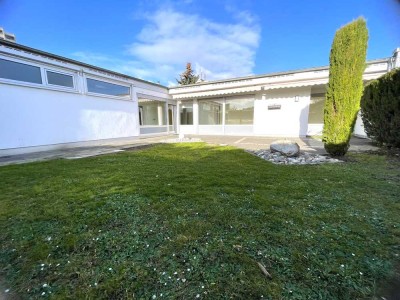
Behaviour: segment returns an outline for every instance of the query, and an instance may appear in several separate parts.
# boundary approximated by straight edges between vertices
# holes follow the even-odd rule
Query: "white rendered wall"
[[[179,128],[179,133],[186,134],[196,134],[195,129],[193,125],[180,125]]]
[[[194,122],[194,126],[184,126],[180,125],[179,132],[184,134],[217,135],[248,135],[293,137],[306,136],[308,128],[308,117],[311,89],[310,87],[297,88],[273,90],[268,90],[263,93],[258,93],[255,95],[254,110],[254,118],[253,125],[197,125],[198,115],[198,110],[197,101],[194,101],[194,112],[193,116]],[[271,105],[280,105],[280,109],[270,110],[267,107]]]
[[[307,133],[308,136],[321,135],[322,135],[323,131],[323,124],[308,124],[308,128]]]
[[[87,141],[116,138],[134,137],[139,135],[138,110],[137,101],[116,100],[102,97],[91,96],[75,93],[62,92],[0,83],[0,105],[1,109],[0,128],[0,149],[27,147]]]
[[[199,125],[198,128],[198,134],[203,135],[223,135],[224,133],[223,125]]]
[[[364,138],[366,138],[368,137],[365,131],[363,122],[361,116],[360,111],[357,116],[356,122],[354,128],[353,134],[356,136]]]
[[[300,88],[273,90],[265,91],[265,93],[256,96],[254,111],[254,135],[292,137],[303,136],[307,136],[308,120],[308,115],[310,99],[311,89],[310,87],[303,87],[305,88]],[[280,105],[280,109],[269,110],[268,107],[272,105]]]

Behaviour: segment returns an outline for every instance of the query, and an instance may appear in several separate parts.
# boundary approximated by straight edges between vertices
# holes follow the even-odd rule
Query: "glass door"
[[[168,105],[168,119],[169,131],[172,132],[176,132],[175,125],[175,114],[176,106],[174,105]]]

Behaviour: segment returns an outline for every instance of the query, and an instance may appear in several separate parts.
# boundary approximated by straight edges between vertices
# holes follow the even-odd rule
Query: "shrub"
[[[395,147],[400,148],[400,69],[398,68],[371,82],[366,86],[361,101],[362,119],[364,123],[366,133],[377,143],[389,147]]]
[[[333,156],[340,156],[345,154],[349,147],[349,142],[354,126],[361,99],[363,88],[362,76],[365,69],[366,53],[368,37],[368,31],[366,27],[366,22],[362,17],[339,29],[336,33],[333,42],[330,54],[330,65],[329,82],[327,88],[324,116],[323,140],[326,151]]]

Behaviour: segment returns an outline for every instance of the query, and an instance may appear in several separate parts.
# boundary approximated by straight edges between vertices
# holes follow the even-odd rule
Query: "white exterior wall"
[[[356,122],[354,128],[353,134],[358,137],[365,138],[367,138],[368,137],[365,131],[363,122],[361,116],[360,111],[357,116]]]
[[[254,110],[255,114],[254,119],[254,135],[273,136],[283,136],[287,137],[306,136],[308,124],[308,115],[310,99],[311,89],[309,86],[304,88],[299,88],[275,90],[268,91],[264,94],[259,94],[256,98]],[[281,109],[275,109],[269,110],[267,106],[280,105]]]
[[[35,84],[0,78],[0,155],[8,155],[59,148],[99,144],[104,144],[111,139],[137,139],[140,134],[138,106],[138,94],[158,98],[166,102],[176,102],[169,96],[167,88],[149,83],[95,69],[64,61],[53,59],[46,56],[34,54],[0,46],[0,58],[35,66],[41,68],[42,84]],[[86,85],[86,77],[106,82],[130,87],[131,95],[118,97],[88,93]],[[55,86],[49,86],[46,82],[45,69],[57,72],[65,72],[74,77],[74,88],[66,88]]]
[[[306,135],[312,131],[319,131],[321,126],[308,125],[308,116],[311,90],[312,86],[323,85],[328,82],[329,71],[327,67],[209,82],[193,85],[168,89],[161,86],[80,63],[23,50],[8,46],[0,45],[0,57],[40,67],[44,84],[30,84],[0,79],[0,154],[13,154],[13,149],[18,153],[28,152],[33,147],[51,148],[97,141],[137,138],[142,134],[166,134],[174,129],[168,123],[168,104],[176,104],[177,100],[183,101],[188,100],[193,101],[193,125],[179,125],[179,109],[177,110],[178,132],[189,134],[248,135],[293,137]],[[254,120],[252,125],[198,125],[198,100],[209,98],[227,98],[241,95],[255,95],[254,110]],[[150,127],[139,126],[138,97],[148,98],[165,102],[164,111],[167,124]],[[124,97],[100,96],[87,92],[86,77],[131,87],[131,95]],[[397,66],[400,55],[397,49],[392,58],[368,62],[363,78],[367,80],[374,79],[386,73],[391,66]],[[49,86],[45,81],[45,69],[74,74],[75,89],[69,90]],[[355,128],[355,135],[365,136],[362,122],[358,118]],[[280,106],[280,109],[267,109],[270,105]],[[160,115],[163,108],[159,107],[156,114]]]
[[[311,91],[311,87],[302,87],[300,88],[288,88],[276,90],[268,90],[262,93],[255,93],[254,111],[253,125],[198,125],[197,121],[199,116],[197,101],[194,101],[194,112],[193,117],[194,121],[194,125],[180,125],[179,130],[180,133],[189,134],[212,135],[237,135],[276,136],[290,137],[307,136],[309,106]],[[280,109],[269,110],[267,106],[280,105]],[[248,97],[248,93],[244,96]],[[224,111],[222,115],[224,118]]]
[[[118,100],[75,93],[62,92],[12,85],[0,84],[0,105],[1,109],[0,128],[0,149],[27,147],[108,139],[117,138],[134,137],[139,135],[137,103],[132,101]]]

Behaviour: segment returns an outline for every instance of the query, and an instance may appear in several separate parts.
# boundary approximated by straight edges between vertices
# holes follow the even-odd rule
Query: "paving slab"
[[[169,139],[177,139],[177,135],[164,136],[141,138],[134,141],[125,142],[121,141],[113,141],[100,146],[94,146],[70,148],[14,155],[0,157],[0,166],[14,164],[18,164],[56,159],[76,159],[107,154],[116,153],[124,151],[137,149],[151,145],[164,142]],[[297,142],[301,150],[315,154],[326,154],[322,141],[312,138],[294,138],[243,136],[226,136],[204,135],[186,135],[185,137],[200,139],[208,144],[219,145],[227,145],[247,150],[253,150],[269,149],[270,144],[274,141],[281,139],[285,139]],[[357,152],[368,151],[374,151],[379,149],[373,145],[369,139],[365,139],[353,137],[350,143],[351,145],[349,151]]]
[[[159,143],[169,137],[176,137],[176,135],[169,135],[167,136],[162,136],[145,138],[141,138],[134,141],[111,141],[100,146],[92,146],[82,147],[66,148],[47,151],[36,152],[23,154],[4,156],[0,157],[0,166],[15,164],[20,164],[32,162],[59,159],[76,159],[107,154],[116,153],[123,151],[132,150],[135,148],[140,148]]]
[[[197,135],[188,135],[188,137],[194,137],[202,139],[206,143],[217,145],[227,145],[249,150],[257,150],[268,149],[271,143],[277,140],[290,140],[299,144],[301,150],[315,154],[327,154],[324,148],[322,141],[315,138],[307,137],[295,137],[291,138],[275,137],[240,136],[231,136]],[[380,149],[372,144],[371,140],[357,137],[353,137],[351,138],[349,151],[353,152],[372,151]]]

